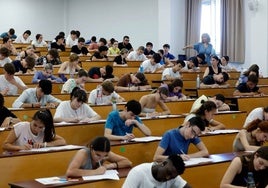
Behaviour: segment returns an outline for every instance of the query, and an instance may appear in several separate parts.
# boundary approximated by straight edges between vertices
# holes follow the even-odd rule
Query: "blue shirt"
[[[163,155],[170,156],[168,155],[175,154],[184,154],[180,151],[182,151],[186,154],[188,153],[188,149],[191,142],[192,143],[195,145],[196,145],[201,142],[200,138],[198,137],[194,137],[196,138],[186,140],[180,132],[178,128],[174,129],[172,129],[168,131],[164,134],[160,143],[159,142],[159,146],[163,148],[165,151]]]
[[[214,50],[212,45],[211,44],[207,44],[209,45],[205,48],[204,44],[200,42],[195,44],[194,45],[194,49],[199,53],[197,54],[203,53],[205,56],[205,60],[208,65],[212,65],[211,64],[210,60],[212,55],[215,55],[215,50]]]
[[[131,126],[126,126],[125,124],[125,120],[122,120],[120,117],[119,111],[113,111],[111,112],[110,112],[106,121],[105,128],[111,129],[112,131],[112,135],[123,136],[127,134],[125,133],[132,133],[133,128],[134,124],[130,125]],[[142,123],[139,117],[136,116],[135,119],[136,120],[140,123],[142,124]]]
[[[169,53],[168,53],[163,56],[171,60],[175,59],[175,56],[173,54]]]
[[[38,83],[39,80],[47,80],[49,78],[52,80],[56,80],[57,83],[61,83],[64,81],[60,78],[58,78],[52,75],[47,76],[49,77],[44,76],[43,72],[41,71],[37,71],[37,73],[36,71],[32,80],[32,83]]]
[[[1,38],[7,37],[11,38],[12,39],[16,39],[17,37],[15,34],[10,36],[11,37],[9,37],[8,32],[5,32],[1,34],[0,37]]]

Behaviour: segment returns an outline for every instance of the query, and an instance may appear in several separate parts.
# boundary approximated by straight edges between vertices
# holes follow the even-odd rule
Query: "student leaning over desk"
[[[56,135],[52,115],[49,109],[45,109],[47,110],[40,110],[35,113],[31,122],[20,122],[14,125],[14,129],[10,131],[10,132],[3,145],[3,149],[9,151],[30,150],[30,149],[35,148],[49,147],[56,146],[65,145],[66,143],[64,139],[58,135]]]
[[[66,173],[67,176],[74,177],[82,176],[97,175],[104,174],[106,170],[111,169],[115,169],[122,168],[131,167],[132,163],[126,158],[122,156],[116,154],[111,151],[110,145],[110,141],[105,137],[95,137],[94,140],[85,147],[79,150],[74,157],[70,163]]]

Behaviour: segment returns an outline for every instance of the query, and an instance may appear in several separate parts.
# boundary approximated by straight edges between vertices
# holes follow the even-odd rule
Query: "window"
[[[200,37],[201,38],[202,33],[207,33],[210,35],[211,39],[211,43],[213,46],[216,52],[216,54],[220,54],[220,43],[221,39],[220,34],[220,0],[202,0],[201,20]]]

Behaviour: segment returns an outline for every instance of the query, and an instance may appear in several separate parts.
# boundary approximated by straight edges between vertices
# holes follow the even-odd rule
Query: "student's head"
[[[184,66],[185,68],[185,62],[182,60],[177,60],[176,62],[175,60],[174,67],[176,71],[180,71]]]
[[[91,42],[96,42],[97,41],[96,36],[92,36],[91,38]]]
[[[183,86],[183,81],[181,79],[177,78],[178,79],[174,79],[169,85],[168,83],[169,92],[176,93],[181,93]]]
[[[138,55],[144,54],[144,50],[145,50],[144,46],[139,46],[136,52],[137,52]]]
[[[44,68],[43,71],[43,75],[46,77],[48,77],[52,75],[53,73],[53,65],[51,63],[47,63]]]
[[[128,44],[130,40],[129,37],[130,36],[124,36],[123,38],[123,42],[124,44]]]
[[[87,96],[86,92],[78,87],[75,87],[72,91],[70,95],[71,99],[71,108],[74,110],[76,110],[81,107],[83,103],[86,103],[88,99],[87,100]]]
[[[149,42],[147,42],[146,45],[147,52],[148,50],[150,52],[153,48],[153,43]]]
[[[7,44],[11,45],[12,43],[12,39],[9,37],[7,36],[3,38],[3,44],[9,43]]]
[[[139,72],[135,74],[136,75],[131,78],[131,82],[136,85],[146,85],[147,81],[147,80],[144,74],[140,72]]]
[[[205,60],[205,55],[202,53],[200,53],[196,56],[199,64],[203,63]]]
[[[255,152],[253,162],[254,170],[259,171],[264,170],[268,168],[268,146],[263,146],[261,147]]]
[[[154,176],[155,179],[160,182],[165,182],[172,179],[176,178],[179,175],[183,174],[183,173],[185,169],[185,165],[182,158],[178,155],[175,154],[168,156],[168,158],[154,167],[153,168],[152,170],[155,171]]]
[[[34,115],[32,119],[32,121],[30,125],[31,132],[36,135],[43,131],[44,129],[44,142],[48,142],[52,141],[55,136],[55,132],[53,120],[53,117],[49,109],[45,109],[47,110],[38,110]]]
[[[195,116],[197,117],[192,117],[192,118],[188,120],[186,127],[185,125],[184,137],[186,140],[198,137],[201,133],[201,131],[204,131],[205,129],[206,124],[204,120],[199,116]]]
[[[211,101],[205,101],[207,102],[201,101],[202,105],[199,108],[195,113],[197,115],[202,117],[202,119],[209,121],[212,119],[213,119],[213,117],[216,112],[216,110],[217,108],[215,103]]]
[[[77,38],[77,32],[75,30],[71,30],[70,34],[73,41],[74,40]]]
[[[10,55],[10,51],[5,47],[1,47],[3,48],[0,48],[0,60],[2,60],[9,56]]]
[[[62,35],[57,35],[55,39],[57,43],[62,44],[64,43],[64,36]]]
[[[212,56],[211,57],[211,64],[215,66],[217,66],[221,63],[219,58],[217,57],[219,56],[214,55]]]
[[[119,48],[118,47],[118,41],[114,39],[114,41],[111,41],[110,39],[112,47],[115,49]]]
[[[98,44],[100,46],[106,46],[107,42],[108,41],[104,38],[100,38]],[[108,50],[107,48],[106,52]]]
[[[59,53],[57,49],[53,48],[49,50],[47,56],[46,56],[48,60],[49,61],[50,61],[54,60],[59,59]]]
[[[44,97],[42,96],[47,95],[51,94],[52,90],[52,84],[50,80],[40,80],[39,82],[36,90],[38,98],[39,97]]]
[[[70,55],[69,58],[69,62],[74,63],[78,63],[79,61],[79,56],[75,53],[74,53]]]
[[[29,69],[33,69],[35,65],[35,60],[32,56],[28,56],[24,59],[22,59],[21,63],[23,67]]]
[[[77,84],[83,84],[87,81],[88,75],[88,74],[84,69],[80,69],[78,72],[78,76],[76,80]]]
[[[217,107],[217,108],[221,106],[222,106],[225,101],[225,99],[224,95],[220,94],[216,94],[213,98],[215,103]]]
[[[37,41],[42,41],[43,39],[43,38],[42,34],[36,34],[35,38],[36,38]]]
[[[169,44],[164,44],[163,47],[164,53],[165,53],[169,52],[170,46]]]
[[[250,122],[246,128],[247,132],[251,132],[255,130],[256,130],[255,133],[255,137],[257,141],[258,142],[262,144],[263,143],[266,141],[268,141],[268,121],[264,121],[259,119],[256,119],[251,122]]]
[[[65,33],[63,31],[59,32],[58,36],[59,35],[63,36],[63,39],[65,37]]]
[[[99,46],[98,50],[100,54],[105,55],[107,55],[108,51],[108,47],[106,46]]]
[[[111,77],[113,73],[113,67],[109,65],[106,65],[106,66],[101,69],[100,68],[101,76]]]
[[[106,157],[107,157],[109,152],[110,152],[110,142],[108,138],[101,136],[93,139],[87,146],[91,150],[91,154],[92,160],[96,162],[101,161]]]
[[[31,35],[31,31],[30,30],[26,30],[23,34],[23,38],[26,39]]]
[[[229,60],[229,56],[222,56],[221,60],[221,64],[224,66],[226,66],[228,64]]]
[[[120,55],[124,57],[122,58],[126,58],[128,54],[128,50],[125,48],[123,48],[122,50],[121,48]]]
[[[15,30],[12,28],[10,28],[8,32],[10,36],[11,36],[15,34]]]
[[[254,64],[250,66],[247,71],[244,72],[245,77],[246,76],[250,76],[248,75],[255,74],[258,78],[259,76],[259,66],[256,64]]]
[[[201,42],[204,43],[210,43],[211,40],[209,34],[207,33],[203,33],[201,36]]]
[[[102,94],[107,96],[113,93],[114,89],[114,86],[112,82],[110,81],[105,81],[101,84],[102,88]]]
[[[79,37],[81,38],[78,38],[78,45],[83,46],[84,46],[85,42],[85,39],[83,37]]]
[[[169,95],[169,90],[165,87],[159,87],[157,91],[157,96],[156,100],[158,101],[162,100],[160,101],[165,101]]]
[[[151,59],[151,64],[154,65],[155,65],[155,64],[160,62],[162,58],[160,54],[158,53],[154,53],[154,54]]]
[[[1,110],[4,106],[4,97],[0,92],[0,108]]]
[[[28,55],[33,55],[35,52],[35,46],[31,45],[29,46],[27,46],[26,51]]]
[[[129,100],[125,106],[126,110],[128,114],[128,118],[126,119],[134,119],[135,117],[136,116],[140,114],[141,112],[141,105],[138,101],[134,100],[130,100],[130,102]]]
[[[11,63],[6,63],[3,68],[4,68],[5,76],[6,79],[9,80],[12,78],[13,78],[13,77],[15,73],[15,68],[13,64]]]
[[[252,74],[248,76],[248,79],[246,83],[247,87],[252,90],[255,86],[256,88],[256,86],[258,83],[258,77],[256,75]]]
[[[216,83],[220,85],[225,83],[225,82],[229,80],[229,74],[225,72],[222,72],[214,76],[214,79]]]

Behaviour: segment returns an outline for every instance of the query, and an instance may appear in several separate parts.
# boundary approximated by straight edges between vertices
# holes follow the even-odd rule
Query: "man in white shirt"
[[[30,30],[26,30],[23,34],[24,35],[19,36],[15,39],[14,43],[30,43],[31,42],[30,38],[31,32]]]
[[[66,47],[70,47],[71,49],[72,46],[77,45],[78,41],[77,32],[74,30],[73,30],[69,33],[71,34],[67,37],[66,42]]]
[[[181,78],[180,71],[184,66],[185,68],[185,62],[181,60],[176,60],[178,61],[174,62],[174,66],[173,67],[167,68],[163,71],[162,76],[162,80],[173,80],[177,78]]]
[[[268,106],[264,107],[259,107],[252,110],[248,115],[243,126],[243,128],[246,128],[250,122],[251,123],[253,120],[258,119],[265,121],[268,121]]]
[[[185,169],[185,165],[182,159],[179,155],[170,155],[167,159],[162,162],[158,163],[144,163],[132,168],[127,177],[122,187],[123,188],[151,188],[155,187],[160,188],[190,188],[191,186],[183,179],[179,176],[183,173]]]
[[[127,59],[127,60],[138,61],[145,61],[147,59],[145,55],[144,54],[144,50],[145,50],[144,46],[140,46],[136,51],[133,51],[128,54]]]
[[[156,53],[152,56],[153,57],[149,59],[142,62],[141,66],[143,70],[144,73],[154,73],[160,71],[164,70],[163,69],[163,66],[160,64],[161,58],[160,54]],[[139,70],[140,72],[142,71],[140,70]]]

